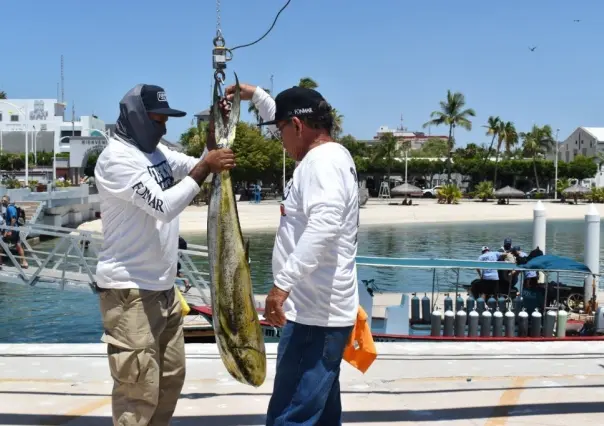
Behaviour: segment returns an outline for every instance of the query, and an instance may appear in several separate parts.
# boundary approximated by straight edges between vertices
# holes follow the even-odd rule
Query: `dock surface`
[[[345,362],[341,374],[344,425],[456,425],[493,426],[602,424],[604,392],[604,342],[417,343],[377,343],[378,359],[364,376]],[[2,344],[0,348],[0,425],[49,425],[94,426],[111,425],[111,383],[104,344]],[[175,414],[173,425],[184,426],[265,425],[265,412],[272,390],[275,367],[276,344],[267,344],[268,360],[267,381],[257,389],[240,384],[231,378],[223,367],[215,344],[187,344],[187,378]]]

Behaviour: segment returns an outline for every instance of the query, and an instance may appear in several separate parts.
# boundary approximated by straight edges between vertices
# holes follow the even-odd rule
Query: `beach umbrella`
[[[495,191],[494,196],[498,198],[523,198],[525,197],[525,193],[508,185]]]
[[[417,195],[423,194],[423,191],[419,188],[411,184],[407,183],[402,184],[395,187],[390,191],[392,195],[404,195],[419,194]]]
[[[565,189],[562,191],[563,195],[584,195],[590,193],[591,193],[591,189],[577,184]]]
[[[573,198],[576,205],[578,202],[578,198],[587,194],[591,193],[591,189],[577,184],[574,185],[562,191],[562,195],[566,197],[569,196]]]

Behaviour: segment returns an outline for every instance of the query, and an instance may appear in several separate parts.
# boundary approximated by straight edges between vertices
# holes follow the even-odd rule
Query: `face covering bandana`
[[[147,113],[140,95],[143,85],[141,84],[136,86],[127,93],[120,102],[120,115],[116,123],[116,134],[122,139],[136,146],[142,151],[149,154],[154,152],[162,137],[166,132],[166,126],[150,119]]]

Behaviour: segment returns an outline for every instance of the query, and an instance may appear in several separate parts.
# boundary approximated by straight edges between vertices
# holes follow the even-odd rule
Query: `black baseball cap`
[[[141,97],[146,110],[148,112],[160,114],[172,117],[184,117],[187,113],[182,111],[171,108],[168,103],[166,93],[162,87],[154,85],[150,85],[144,84],[141,90]]]
[[[328,105],[326,101],[320,93],[312,89],[295,86],[281,92],[276,96],[275,101],[276,108],[274,120],[261,123],[258,125],[269,125],[274,124],[280,121],[289,119],[293,117],[306,118],[323,118],[329,111]]]

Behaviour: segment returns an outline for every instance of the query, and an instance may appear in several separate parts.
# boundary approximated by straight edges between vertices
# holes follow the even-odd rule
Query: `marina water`
[[[49,343],[53,342],[70,343],[99,342],[102,331],[97,296],[90,294],[31,288],[19,285],[0,283],[0,343],[27,342]],[[359,255],[369,256],[471,259],[478,259],[481,246],[488,245],[493,251],[500,248],[505,237],[511,237],[514,245],[519,245],[528,254],[532,241],[532,221],[519,222],[434,224],[411,224],[391,226],[362,226],[359,231]],[[432,270],[359,267],[359,280],[373,279],[378,291],[415,292],[432,292]],[[549,220],[547,224],[547,252],[583,261],[584,239],[584,224],[582,220],[570,221]],[[271,261],[274,232],[245,232],[244,238],[250,238],[250,250],[252,277],[256,294],[266,293],[272,285]],[[454,290],[458,275],[453,271],[441,270],[436,273],[436,291]],[[461,271],[458,282],[467,284],[477,277],[476,271]],[[206,235],[187,235],[182,235],[189,243],[206,245]],[[52,241],[41,243],[48,248],[54,246]],[[600,257],[603,266],[603,254],[601,250]],[[561,276],[561,281],[566,284],[565,277]]]

